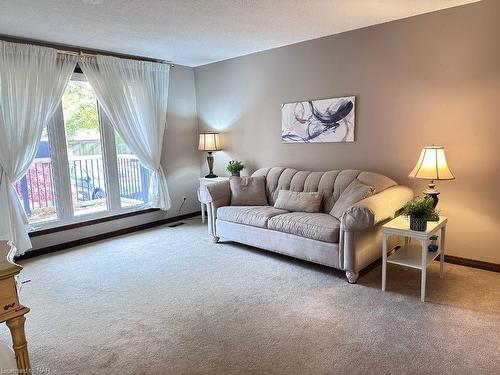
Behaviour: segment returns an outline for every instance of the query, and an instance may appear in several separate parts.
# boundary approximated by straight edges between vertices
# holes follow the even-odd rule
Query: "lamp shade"
[[[416,165],[409,175],[409,177],[413,177],[421,179],[436,180],[450,180],[455,179],[447,164],[443,147],[439,146],[425,146],[422,151]]]
[[[198,150],[207,151],[217,151],[221,150],[219,134],[217,133],[200,133],[199,136],[199,141]]]

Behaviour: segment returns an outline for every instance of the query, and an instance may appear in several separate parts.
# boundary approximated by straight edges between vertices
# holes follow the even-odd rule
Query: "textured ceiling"
[[[0,34],[128,54],[162,59],[189,66],[196,66],[315,38],[472,2],[477,0],[0,0]]]

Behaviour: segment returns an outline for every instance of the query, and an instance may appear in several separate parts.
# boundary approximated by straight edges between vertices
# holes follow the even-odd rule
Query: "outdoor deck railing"
[[[37,158],[32,164],[24,177],[16,183],[15,187],[27,214],[31,215],[32,210],[55,207],[55,190],[52,165],[50,158]],[[79,202],[106,198],[106,188],[102,156],[81,156],[69,160],[71,187],[73,201]],[[143,167],[138,159],[132,156],[118,155],[117,159],[118,165],[118,174],[120,193],[120,197],[139,201],[146,202],[149,179],[149,172]]]

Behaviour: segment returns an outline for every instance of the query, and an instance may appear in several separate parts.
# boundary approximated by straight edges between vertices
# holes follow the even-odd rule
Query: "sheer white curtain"
[[[79,64],[95,92],[100,104],[116,130],[130,149],[148,169],[152,171],[148,196],[150,205],[165,210],[171,208],[171,202],[168,191],[165,172],[160,163],[162,151],[163,138],[166,127],[166,121],[169,77],[169,65],[158,63],[130,60],[98,55],[97,57],[82,57]]]
[[[32,246],[26,228],[27,220],[26,215],[14,188],[12,184],[21,178],[27,171],[36,154],[38,141],[40,140],[42,131],[54,113],[60,101],[75,66],[77,58],[73,56],[60,56],[55,49],[37,46],[12,43],[0,41],[0,239],[13,241],[20,255]]]

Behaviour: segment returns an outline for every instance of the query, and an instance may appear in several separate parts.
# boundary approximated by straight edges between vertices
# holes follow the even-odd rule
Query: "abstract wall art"
[[[355,96],[346,97],[306,101],[291,103],[286,103],[282,105],[282,143],[312,143],[335,142],[354,142],[355,114]]]

